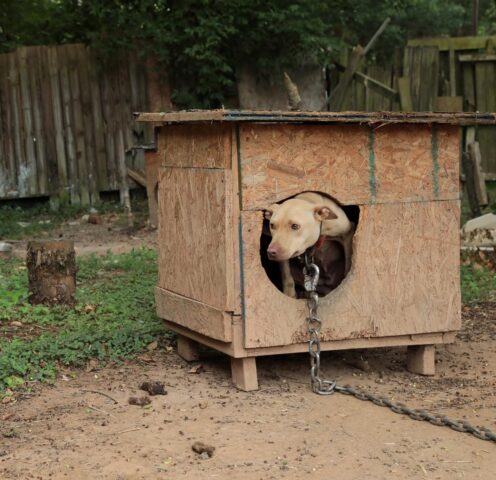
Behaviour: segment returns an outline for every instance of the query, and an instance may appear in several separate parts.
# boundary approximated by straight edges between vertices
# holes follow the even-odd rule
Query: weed
[[[152,250],[141,249],[125,254],[83,258],[78,261],[78,283],[76,308],[32,306],[27,303],[27,281],[25,268],[20,261],[12,260],[0,263],[0,338],[0,385],[0,389],[19,387],[25,380],[53,381],[60,366],[82,366],[91,358],[99,359],[102,363],[131,357],[142,351],[154,340],[165,340],[170,334],[163,327],[162,323],[155,315],[153,292],[156,281],[156,253]],[[47,327],[33,336],[22,336],[22,328],[31,325],[43,325]],[[12,322],[23,326],[9,338]]]

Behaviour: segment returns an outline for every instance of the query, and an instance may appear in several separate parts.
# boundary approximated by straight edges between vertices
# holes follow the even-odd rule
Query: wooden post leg
[[[407,368],[410,372],[425,375],[435,375],[435,349],[434,345],[421,345],[419,346],[408,346],[407,353]]]
[[[199,359],[198,347],[198,343],[184,336],[178,334],[177,341],[177,352],[180,357],[189,362],[196,361]]]
[[[252,391],[258,389],[258,384],[256,364],[256,360],[253,356],[249,358],[231,358],[231,364],[232,380],[235,387],[244,391]]]

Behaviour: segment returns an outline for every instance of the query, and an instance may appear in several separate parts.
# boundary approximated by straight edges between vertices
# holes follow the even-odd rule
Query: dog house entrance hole
[[[316,192],[336,202],[346,215],[354,227],[346,240],[349,246],[346,253],[342,240],[336,240],[331,237],[326,237],[321,241],[321,245],[315,253],[314,261],[319,266],[321,274],[317,291],[320,297],[326,296],[340,285],[349,272],[353,259],[353,237],[359,222],[360,210],[357,205],[341,205],[336,199],[320,192]],[[260,245],[260,254],[262,265],[269,279],[283,293],[283,281],[280,262],[269,260],[267,250],[272,240],[270,229],[270,220],[264,217]],[[297,298],[305,298],[305,292],[303,286],[303,264],[299,258],[291,258],[289,262],[291,274],[294,280]],[[277,203],[281,204],[292,197],[291,196]]]

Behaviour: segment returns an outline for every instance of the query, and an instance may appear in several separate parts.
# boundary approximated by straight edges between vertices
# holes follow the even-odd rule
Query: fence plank
[[[76,163],[80,201],[81,205],[89,205],[90,201],[88,179],[88,163],[85,140],[83,116],[81,101],[79,75],[80,65],[79,67],[77,52],[73,45],[67,48],[68,67],[69,69],[69,82],[71,94],[71,106],[73,121],[73,128],[76,151]],[[81,45],[76,48],[81,48]]]
[[[83,129],[87,167],[88,186],[90,198],[90,203],[94,204],[99,201],[97,158],[97,153],[96,142],[92,122],[92,93],[90,85],[90,75],[89,70],[90,58],[88,49],[82,46],[76,50],[77,63],[79,71],[80,87],[80,99],[83,118]]]
[[[32,101],[30,91],[28,65],[27,62],[27,47],[22,47],[17,50],[19,66],[20,89],[22,114],[24,130],[25,161],[28,174],[26,180],[26,187],[30,195],[35,195],[38,193],[37,176],[37,160],[35,151],[34,140]]]
[[[0,173],[0,197],[9,197],[15,189],[16,165],[14,159],[14,151],[12,125],[11,106],[10,107],[11,93],[9,87],[7,73],[9,69],[8,55],[0,55],[0,72],[5,72],[0,77],[0,130],[3,134],[0,138],[0,155],[2,158],[0,165],[1,170]]]
[[[33,137],[34,147],[36,154],[37,180],[37,193],[41,195],[48,195],[48,176],[45,151],[46,151],[46,135],[43,128],[41,99],[40,70],[41,55],[42,51],[40,47],[27,48],[28,75],[32,109]]]
[[[79,192],[79,188],[75,140],[74,129],[72,117],[72,108],[69,73],[67,50],[65,46],[57,47],[57,53],[60,65],[60,82],[64,128],[65,141],[67,157],[68,185],[71,203],[77,205],[81,204],[81,198]]]
[[[94,53],[89,51],[89,80],[91,92],[91,112],[96,154],[96,166],[97,184],[99,192],[109,190],[109,184],[107,170],[106,131],[104,120],[103,108],[102,85],[101,77],[99,75],[97,66],[98,61]]]

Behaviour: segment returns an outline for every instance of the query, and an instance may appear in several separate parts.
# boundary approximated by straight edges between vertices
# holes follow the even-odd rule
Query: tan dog
[[[344,252],[344,261],[340,277],[344,277],[351,267],[351,238],[354,232],[354,227],[341,207],[331,199],[317,193],[305,192],[280,204],[274,204],[265,210],[265,218],[270,221],[270,229],[272,240],[267,250],[269,260],[280,262],[283,287],[283,292],[292,297],[296,298],[295,280],[290,268],[289,260],[303,254],[308,249],[319,243],[325,244],[320,259],[336,262],[343,254],[335,248],[336,242],[342,245],[342,252]],[[324,238],[333,240],[324,242]],[[329,292],[318,292],[324,294]]]

